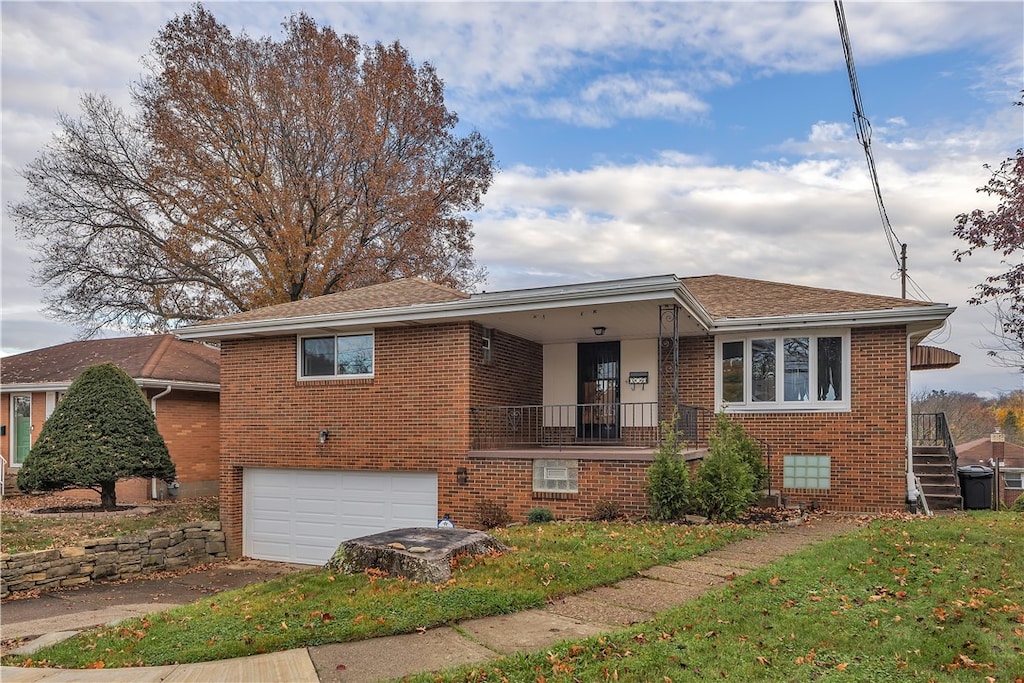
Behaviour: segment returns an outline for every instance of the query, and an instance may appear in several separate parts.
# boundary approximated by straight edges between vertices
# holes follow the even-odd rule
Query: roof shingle
[[[212,384],[219,384],[219,350],[203,344],[178,340],[172,334],[76,341],[5,357],[0,360],[0,381],[3,385],[22,384],[70,384],[86,367],[103,362],[113,362],[135,380],[179,381]]]
[[[886,310],[922,306],[931,303],[898,298],[750,279],[716,274],[703,276],[679,278],[684,285],[712,317],[717,320],[726,319]]]
[[[193,327],[200,327],[204,325],[279,320],[371,310],[456,301],[470,298],[466,293],[417,278],[407,278],[287,303],[278,304],[196,323]]]

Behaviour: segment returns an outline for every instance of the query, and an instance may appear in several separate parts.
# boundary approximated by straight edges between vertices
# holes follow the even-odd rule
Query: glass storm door
[[[619,422],[620,342],[614,342],[577,344],[578,368],[577,440],[585,441],[615,440],[619,438]]]
[[[13,432],[14,440],[12,464],[21,465],[25,461],[31,446],[31,395],[13,395],[14,428]]]

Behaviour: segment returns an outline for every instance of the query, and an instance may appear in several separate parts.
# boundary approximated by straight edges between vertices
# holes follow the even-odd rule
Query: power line
[[[884,233],[901,277],[901,296],[906,299],[907,279],[906,252],[907,246],[895,233],[887,214],[879,183],[876,166],[871,146],[871,123],[865,115],[855,68],[851,41],[841,0],[834,0],[835,7],[855,109],[853,118],[858,140],[863,148],[867,160],[869,173]]]

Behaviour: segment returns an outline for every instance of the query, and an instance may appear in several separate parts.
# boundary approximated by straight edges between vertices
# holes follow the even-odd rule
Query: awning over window
[[[945,369],[953,367],[959,364],[960,360],[960,355],[944,349],[930,346],[918,345],[911,350],[911,370]]]

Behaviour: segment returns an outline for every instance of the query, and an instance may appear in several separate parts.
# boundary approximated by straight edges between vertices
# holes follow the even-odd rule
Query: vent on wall
[[[484,328],[482,336],[482,360],[484,364],[490,364],[492,361],[492,346],[493,330],[490,328]]]

